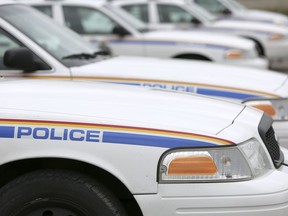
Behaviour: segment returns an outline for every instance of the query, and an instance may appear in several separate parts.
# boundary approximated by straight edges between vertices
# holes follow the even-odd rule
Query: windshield
[[[195,4],[190,4],[187,8],[192,14],[192,15],[196,16],[194,15],[199,16],[196,18],[200,18],[202,22],[212,22],[217,20],[218,19],[217,16],[214,15],[207,10]]]
[[[93,54],[96,50],[94,49],[79,36],[70,30],[59,25],[41,13],[29,7],[20,5],[7,5],[0,8],[0,13],[1,17],[11,24],[31,39],[65,65],[68,66],[73,66],[72,61],[64,57],[85,53],[88,54]],[[82,64],[88,63],[84,60]]]
[[[229,6],[235,10],[243,10],[241,11],[248,9],[236,1],[232,0],[225,0],[225,2],[229,5],[231,5]]]
[[[120,8],[111,6],[112,5],[106,5],[105,8],[110,11],[120,19],[124,20],[124,21],[135,29],[136,29],[140,32],[143,32],[148,31],[148,28],[146,24],[139,20],[134,17],[124,10]]]

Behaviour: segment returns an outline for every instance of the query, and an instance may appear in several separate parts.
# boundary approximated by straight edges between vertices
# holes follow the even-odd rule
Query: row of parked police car
[[[0,216],[141,216],[212,215],[287,216],[288,207],[288,76],[266,68],[275,68],[288,58],[288,17],[276,14],[252,11],[244,8],[233,11],[229,6],[241,6],[232,0],[189,0],[121,0],[106,2],[99,0],[45,0],[0,2],[0,73],[1,77],[0,137]],[[224,14],[217,18],[211,12]]]

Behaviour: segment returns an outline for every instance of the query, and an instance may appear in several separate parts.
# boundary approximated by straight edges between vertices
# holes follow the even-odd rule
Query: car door
[[[63,11],[64,21],[67,26],[81,35],[89,42],[93,45],[117,55],[129,55],[144,56],[144,45],[143,41],[139,38],[134,37],[127,29],[120,24],[112,17],[108,15],[99,9],[92,7],[76,5],[63,5]]]

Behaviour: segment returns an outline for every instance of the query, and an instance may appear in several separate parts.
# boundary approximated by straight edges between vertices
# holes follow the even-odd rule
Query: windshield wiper
[[[61,58],[64,59],[82,59],[86,60],[89,59],[93,59],[97,57],[98,56],[107,56],[111,55],[111,52],[109,48],[105,49],[102,49],[93,53],[93,54],[88,53],[84,53],[74,54],[63,57]]]
[[[62,59],[88,59],[95,58],[97,55],[97,53],[90,54],[88,53],[81,53],[77,54],[74,54],[63,57]]]
[[[154,29],[146,27],[147,28],[143,28],[137,30],[140,32],[143,33],[154,31],[157,29]]]

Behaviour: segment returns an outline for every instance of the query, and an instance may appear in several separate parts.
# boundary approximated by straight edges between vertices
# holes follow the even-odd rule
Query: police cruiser
[[[286,15],[279,13],[269,11],[250,9],[239,3],[238,1],[234,0],[187,0],[188,2],[196,4],[204,8],[215,15],[221,18],[245,21],[253,21],[273,24],[281,26],[285,26],[288,27],[288,19],[287,15]]]
[[[288,105],[287,101],[288,93],[288,84],[287,75],[265,70],[242,68],[198,61],[159,59],[121,56],[117,57],[110,57],[104,56],[97,52],[78,35],[65,27],[57,25],[46,16],[32,8],[22,5],[0,5],[0,25],[2,30],[0,32],[1,47],[0,75],[13,78],[79,80],[98,81],[129,85],[175,90],[206,95],[248,104],[264,111],[274,118],[274,125],[280,144],[288,147]],[[35,28],[35,26],[43,26],[43,28]]]
[[[279,147],[274,135],[271,118],[259,111],[238,103],[227,102],[196,95],[118,85],[83,82],[35,80],[1,80],[0,85],[1,96],[0,115],[0,216],[29,216],[75,216],[149,216],[196,215],[211,216],[216,214],[227,215],[259,216],[286,215],[288,210],[288,150]]]
[[[152,29],[182,29],[191,32],[221,33],[231,35],[236,35],[253,40],[258,46],[259,53],[268,58],[270,67],[275,69],[279,69],[283,68],[288,60],[288,29],[285,27],[267,23],[242,21],[230,19],[219,19],[215,16],[197,5],[185,0],[157,0],[153,1],[147,0],[120,0],[118,1],[113,1],[112,4],[123,8],[131,14],[147,23]]]
[[[210,61],[219,63],[260,68],[268,68],[268,61],[258,52],[256,44],[248,40],[234,36],[230,36],[217,33],[210,33],[174,31],[149,31],[146,25],[134,18],[124,11],[108,5],[106,5],[106,1],[92,1],[88,0],[80,1],[32,1],[16,1],[32,5],[53,18],[60,23],[67,26],[83,36],[88,41],[94,46],[105,47],[107,51],[115,55],[127,55],[151,57],[193,59]]]

